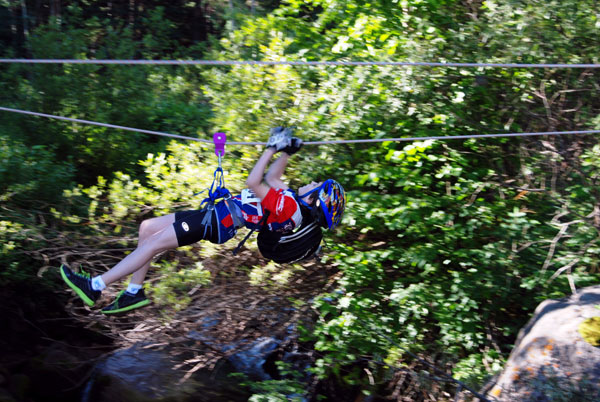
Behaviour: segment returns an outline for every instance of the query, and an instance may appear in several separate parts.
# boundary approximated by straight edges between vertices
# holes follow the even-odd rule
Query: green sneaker
[[[106,307],[101,310],[102,313],[107,314],[115,314],[128,311],[145,306],[150,304],[150,300],[146,297],[143,289],[140,289],[136,294],[132,294],[126,291],[121,291],[113,303]]]
[[[71,289],[73,289],[78,296],[89,306],[93,306],[101,294],[101,291],[97,291],[93,289],[90,274],[83,271],[82,269],[80,273],[74,272],[63,264],[60,268],[60,272],[63,279]]]

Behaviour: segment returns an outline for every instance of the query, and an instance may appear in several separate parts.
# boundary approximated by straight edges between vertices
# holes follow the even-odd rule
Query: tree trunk
[[[235,24],[234,9],[234,5],[233,0],[228,0],[229,8],[230,19],[231,29],[234,30],[235,30]]]
[[[25,0],[21,0],[21,12],[22,20],[23,34],[25,44],[28,41],[29,33],[28,15],[26,2]]]
[[[61,7],[60,0],[50,0],[50,21],[54,20],[54,21],[59,27],[61,24]]]
[[[39,23],[43,23],[44,19],[43,6],[43,0],[36,0],[35,5],[32,11],[32,15],[30,20],[32,27],[36,27]]]
[[[134,0],[129,0],[128,20],[128,23],[133,32],[135,25],[135,19],[136,5],[136,1]]]
[[[194,43],[206,41],[208,29],[207,25],[207,21],[204,10],[203,5],[201,0],[197,0],[194,7],[193,16],[193,26],[192,31],[193,39]]]
[[[18,23],[17,10],[13,7],[8,7],[9,12],[11,17],[10,20],[10,24],[11,42],[15,51],[17,55],[19,51],[19,38]]]

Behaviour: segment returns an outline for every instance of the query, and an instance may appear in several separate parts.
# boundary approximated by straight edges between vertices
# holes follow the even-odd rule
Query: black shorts
[[[201,240],[207,240],[214,243],[218,243],[218,222],[215,214],[209,217],[211,223],[207,224],[203,223],[206,216],[209,212],[206,208],[201,210],[180,211],[175,213],[175,222],[173,223],[179,247],[195,243]]]

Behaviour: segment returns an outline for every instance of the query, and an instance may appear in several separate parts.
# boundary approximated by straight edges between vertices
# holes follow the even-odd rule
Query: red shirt
[[[259,229],[258,224],[262,218],[265,210],[270,212],[266,222],[269,230],[276,232],[286,233],[291,231],[300,226],[302,219],[300,207],[295,198],[295,193],[291,190],[287,190],[271,188],[270,189],[262,202],[248,189],[244,190],[241,195],[233,197],[233,200],[241,207],[243,219],[247,228],[252,229]]]

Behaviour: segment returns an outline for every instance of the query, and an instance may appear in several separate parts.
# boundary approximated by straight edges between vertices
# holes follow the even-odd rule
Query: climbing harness
[[[238,228],[244,226],[240,217],[241,213],[235,203],[230,200],[232,196],[229,190],[225,187],[224,174],[222,167],[222,159],[225,153],[226,133],[218,132],[213,135],[213,140],[215,147],[215,153],[218,158],[218,165],[213,174],[213,180],[208,192],[208,197],[203,200],[201,205],[205,205],[201,210],[205,212],[201,223],[204,227],[204,238],[208,239],[209,230],[214,243],[220,244],[225,242],[235,236]],[[212,234],[216,229],[216,237]]]
[[[255,231],[260,229],[259,236],[259,247],[265,257],[281,263],[298,261],[317,252],[322,238],[322,234],[319,226],[315,221],[308,225],[302,225],[297,232],[287,236],[282,236],[276,233],[272,234],[265,226],[270,213],[269,209],[264,211],[259,207],[262,216],[260,220],[239,243],[232,252],[235,256],[245,243]],[[237,203],[233,201],[231,193],[225,186],[222,165],[222,158],[225,154],[226,134],[217,131],[213,137],[215,152],[218,158],[218,166],[213,173],[213,181],[208,191],[208,197],[201,202],[207,205],[202,209],[206,211],[202,223],[205,227],[205,237],[209,230],[215,230],[211,226],[213,215],[217,214],[216,223],[219,227],[219,235],[216,241],[220,244],[234,236],[237,228],[245,226],[241,218],[241,210]],[[231,224],[226,228],[233,228],[233,235],[229,236],[232,230],[226,230],[222,237],[223,221],[227,220],[228,213],[231,217]],[[291,138],[291,132],[282,128],[276,133],[286,138]],[[244,199],[254,195],[246,193]]]

